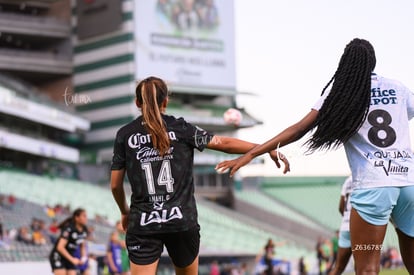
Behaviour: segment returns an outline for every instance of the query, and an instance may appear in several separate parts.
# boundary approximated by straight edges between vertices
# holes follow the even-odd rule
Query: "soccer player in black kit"
[[[49,259],[54,275],[76,275],[78,266],[84,263],[87,259],[85,247],[85,243],[88,231],[86,226],[87,220],[87,215],[85,210],[81,208],[77,208],[73,213],[71,217],[62,222],[59,226],[61,232],[60,236],[56,242],[54,247],[50,254]],[[78,247],[81,247],[81,257],[80,259],[74,256]]]
[[[156,77],[149,77],[138,84],[136,90],[136,104],[143,114],[130,123],[122,127],[117,133],[114,145],[114,153],[111,168],[111,187],[114,198],[120,210],[123,227],[127,229],[126,243],[131,264],[131,274],[156,274],[157,267],[164,245],[175,267],[176,274],[198,274],[198,256],[200,239],[196,205],[194,196],[193,169],[194,148],[201,151],[205,148],[236,154],[246,152],[256,146],[255,144],[228,137],[215,136],[200,128],[187,123],[183,118],[177,118],[164,114],[168,103],[168,89],[164,81]],[[132,189],[131,206],[127,205],[123,184],[126,171]],[[279,168],[279,157],[285,164],[284,174],[289,170],[289,162],[275,150],[268,153]]]

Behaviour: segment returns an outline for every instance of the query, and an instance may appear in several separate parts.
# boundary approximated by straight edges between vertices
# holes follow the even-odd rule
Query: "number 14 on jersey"
[[[174,179],[172,176],[171,169],[171,165],[169,160],[163,160],[161,166],[158,176],[157,180],[157,184],[160,186],[165,186],[168,193],[172,193],[174,191],[173,189]],[[148,193],[151,195],[156,194],[156,192],[154,180],[154,176],[152,168],[152,164],[148,162],[149,163],[143,163],[141,166],[144,171],[146,179],[148,189]]]

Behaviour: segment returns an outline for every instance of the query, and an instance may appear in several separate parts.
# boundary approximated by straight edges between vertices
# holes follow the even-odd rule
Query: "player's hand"
[[[77,266],[82,264],[82,263],[81,259],[74,257],[73,257],[71,261],[73,265]]]
[[[122,214],[121,217],[121,223],[124,231],[126,231],[128,227],[129,211],[128,209],[128,212],[126,214]]]
[[[269,154],[271,158],[275,163],[278,168],[282,167],[279,161],[279,160],[283,162],[284,163],[284,167],[283,174],[285,174],[290,171],[290,164],[288,160],[285,155],[276,150],[273,150],[269,152]]]
[[[230,177],[234,177],[232,176],[242,167],[249,163],[252,159],[249,155],[246,154],[238,158],[231,160],[224,161],[219,163],[215,168],[217,170],[221,169],[220,170],[224,171],[228,169],[230,169]]]
[[[88,257],[87,256],[83,256],[80,260],[82,265],[86,263],[88,259]]]

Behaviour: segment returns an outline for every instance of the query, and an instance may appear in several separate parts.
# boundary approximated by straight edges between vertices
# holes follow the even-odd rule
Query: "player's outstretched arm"
[[[242,154],[247,152],[257,146],[257,144],[245,141],[235,138],[223,136],[214,136],[211,141],[207,144],[207,148],[214,150],[220,151],[231,154]],[[284,164],[284,174],[290,171],[290,165],[287,159],[284,155],[279,152],[275,150],[271,150],[268,152],[271,158],[275,163],[278,168],[282,167],[279,161],[282,161]],[[224,171],[225,169],[221,170]]]
[[[129,207],[126,200],[125,192],[123,187],[123,183],[125,174],[125,169],[121,169],[119,170],[112,170],[111,173],[111,190],[114,198],[120,210],[121,214],[121,220],[124,231],[125,230],[127,229],[128,221]]]
[[[298,122],[287,128],[277,135],[263,144],[256,146],[244,155],[236,159],[228,161],[224,161],[218,164],[217,167],[219,169],[231,169],[230,176],[233,176],[236,171],[243,166],[247,164],[256,157],[270,151],[274,150],[298,140],[306,134],[313,127],[317,117],[319,111],[312,110],[303,118]]]

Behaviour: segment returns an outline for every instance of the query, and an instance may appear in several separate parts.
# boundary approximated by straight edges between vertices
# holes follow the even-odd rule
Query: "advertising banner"
[[[138,80],[151,76],[159,76],[170,84],[195,87],[214,87],[232,89],[236,86],[235,74],[234,31],[234,0],[136,0],[134,13],[135,23],[136,57],[136,76]]]

